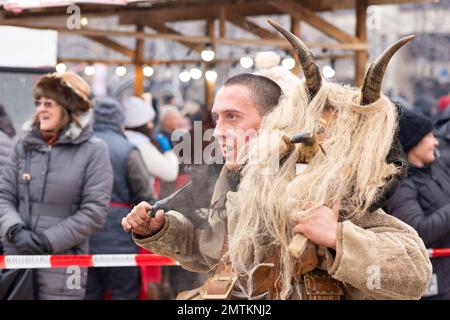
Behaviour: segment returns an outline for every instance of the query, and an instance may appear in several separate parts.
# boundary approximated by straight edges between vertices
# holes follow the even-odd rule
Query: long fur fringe
[[[281,276],[282,288],[279,294],[279,299],[288,299],[293,291],[292,277],[296,261],[288,254],[288,245],[293,236],[292,230],[296,220],[308,214],[311,209],[323,205],[331,207],[337,201],[341,202],[341,219],[347,219],[356,214],[365,214],[367,209],[376,198],[377,190],[385,184],[387,177],[395,174],[397,169],[393,164],[388,164],[385,160],[393,141],[397,122],[395,109],[391,102],[384,96],[373,104],[366,106],[359,105],[360,89],[326,82],[310,103],[303,82],[297,90],[284,97],[275,110],[264,119],[259,136],[251,142],[248,154],[241,160],[246,162],[238,194],[240,206],[236,227],[230,239],[228,255],[233,266],[239,273],[246,274],[258,264],[263,263],[274,250],[280,250]],[[326,129],[327,140],[322,143],[327,155],[318,152],[309,165],[301,174],[296,175],[297,153],[292,153],[279,166],[278,171],[271,175],[261,174],[278,161],[280,136],[284,134],[289,136],[308,130],[319,130],[320,120],[324,111],[332,112],[335,116]]]

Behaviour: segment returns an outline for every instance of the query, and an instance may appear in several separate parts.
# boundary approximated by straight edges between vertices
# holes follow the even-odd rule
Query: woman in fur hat
[[[35,113],[28,127],[27,134],[17,142],[0,179],[0,236],[4,241],[5,254],[9,255],[24,254],[29,255],[52,254],[82,254],[88,252],[88,237],[101,228],[105,220],[111,192],[113,179],[107,148],[104,142],[93,136],[90,114],[91,104],[89,100],[90,88],[84,80],[72,72],[48,74],[39,80],[33,91],[36,109]],[[75,269],[55,268],[55,269],[37,269],[35,288],[37,299],[83,299],[85,289],[87,269]]]

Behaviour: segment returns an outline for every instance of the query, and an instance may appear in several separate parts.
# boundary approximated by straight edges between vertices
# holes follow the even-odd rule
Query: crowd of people
[[[129,254],[149,251],[175,258],[187,271],[175,266],[165,270],[164,277],[169,277],[173,293],[163,298],[174,298],[180,291],[193,288],[199,280],[194,271],[221,275],[227,272],[230,263],[245,271],[274,263],[257,247],[272,248],[272,243],[262,229],[259,220],[245,221],[245,213],[272,208],[262,200],[245,206],[246,199],[261,180],[252,180],[250,166],[243,170],[238,160],[236,141],[249,142],[230,135],[236,129],[289,128],[290,120],[277,113],[286,101],[294,90],[305,89],[308,95],[297,97],[301,103],[318,104],[315,110],[329,123],[340,123],[341,119],[337,113],[346,115],[348,111],[338,106],[319,105],[333,95],[347,94],[325,84],[315,86],[307,79],[306,83],[283,73],[272,73],[262,69],[259,74],[242,74],[229,78],[217,93],[211,113],[215,124],[214,136],[226,162],[217,178],[207,183],[215,189],[206,208],[209,228],[201,228],[177,211],[158,211],[153,219],[147,212],[156,201],[169,195],[190,180],[188,172],[173,148],[172,134],[177,130],[190,131],[189,121],[174,104],[154,109],[149,97],[130,96],[121,101],[111,97],[100,97],[92,100],[89,84],[73,72],[54,73],[43,76],[32,89],[36,108],[22,135],[16,135],[11,119],[0,105],[0,239],[2,255],[83,254]],[[351,196],[335,206],[326,202],[310,211],[315,219],[297,220],[292,233],[300,233],[319,246],[317,267],[331,276],[320,275],[328,289],[333,287],[333,295],[360,298],[450,299],[450,257],[429,260],[425,248],[450,248],[450,122],[445,113],[433,120],[396,103],[394,120],[398,125],[394,139],[399,139],[401,156],[387,163],[379,172],[392,170],[390,179],[396,182],[392,191],[370,199],[378,204],[371,206],[363,201],[361,206],[372,215],[342,219],[339,207],[351,202]],[[66,286],[67,268],[37,269],[34,273],[34,299],[137,299],[142,289],[142,269],[134,267],[82,268],[81,286],[75,288]],[[304,297],[305,293],[301,286],[289,286],[290,278],[279,279],[262,270],[261,275],[279,285],[274,292],[270,283],[265,292],[232,291],[236,298],[281,298]],[[379,261],[382,275],[391,272],[390,279],[381,279],[382,288],[374,291],[365,288],[367,273],[355,267],[362,260]],[[182,292],[179,298],[190,299],[214,295],[216,283],[209,278],[205,285],[197,289]],[[281,252],[276,261],[281,265],[278,275],[287,275],[290,260]],[[326,145],[334,131],[330,130],[319,142]],[[316,272],[301,270],[301,276],[319,277]],[[333,156],[333,148],[325,149],[325,156]],[[295,150],[295,146],[286,142],[286,150]],[[0,284],[9,272],[2,270]],[[393,140],[387,134],[380,143]],[[275,202],[270,193],[261,195]],[[244,262],[249,256],[253,261],[248,266]],[[379,97],[365,105],[379,103]],[[254,230],[262,233],[251,238]],[[389,142],[386,151],[394,150]],[[280,187],[274,179],[273,189]],[[292,157],[288,155],[284,167]],[[280,214],[275,207],[273,215]],[[317,250],[312,245],[307,250]]]
[[[0,207],[1,251],[3,255],[76,254],[127,254],[138,253],[138,248],[120,226],[121,220],[135,204],[144,201],[153,202],[157,199],[156,180],[161,184],[176,182],[179,176],[180,161],[172,149],[170,133],[178,129],[185,130],[186,124],[179,108],[169,105],[160,109],[159,128],[154,128],[156,113],[149,100],[131,95],[122,102],[110,97],[103,97],[91,101],[89,84],[73,72],[49,74],[41,78],[30,93],[34,96],[36,109],[31,120],[24,125],[24,133],[17,136],[11,120],[4,107],[0,105],[0,136],[1,186]],[[137,299],[141,291],[141,276],[139,268],[110,268],[82,269],[80,289],[68,289],[65,281],[68,275],[65,268],[41,269],[35,272],[36,299],[103,299],[106,292],[114,299]]]

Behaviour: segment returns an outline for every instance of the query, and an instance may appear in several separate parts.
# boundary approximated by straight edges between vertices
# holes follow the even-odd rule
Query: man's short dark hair
[[[281,88],[272,80],[268,78],[263,76],[246,73],[234,76],[230,78],[224,83],[224,87],[235,85],[241,85],[246,87],[249,89],[262,117],[263,116],[277,106],[280,98],[282,94]]]

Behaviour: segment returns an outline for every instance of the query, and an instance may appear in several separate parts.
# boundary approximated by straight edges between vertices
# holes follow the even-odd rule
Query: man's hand
[[[144,237],[148,237],[153,235],[159,232],[163,228],[165,221],[165,215],[163,210],[157,211],[154,218],[150,217],[148,211],[151,211],[152,206],[146,202],[142,202],[135,206],[132,210],[127,216],[122,219],[122,225],[123,229],[127,232],[132,231],[136,234]]]
[[[325,206],[322,206],[314,210],[306,217],[298,221],[294,229],[294,233],[300,233],[313,242],[318,245],[325,246],[329,248],[336,249],[336,244],[338,221],[338,211],[339,213],[338,204],[331,209]]]

